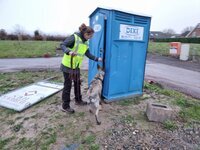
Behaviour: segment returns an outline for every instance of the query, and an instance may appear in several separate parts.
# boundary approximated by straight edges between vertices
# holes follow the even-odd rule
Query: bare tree
[[[34,39],[37,40],[43,40],[43,36],[41,35],[41,31],[37,30],[35,30],[34,33]]]
[[[34,36],[39,36],[40,34],[39,30],[35,30],[34,32]]]
[[[165,29],[164,28],[163,33],[170,35],[173,35],[177,33],[172,29]]]
[[[25,33],[25,31],[23,27],[18,24],[17,23],[14,27],[14,35],[15,33],[18,37],[18,40],[22,40],[22,37]]]
[[[5,30],[6,29],[0,29],[0,40],[5,40],[7,36],[7,34]]]

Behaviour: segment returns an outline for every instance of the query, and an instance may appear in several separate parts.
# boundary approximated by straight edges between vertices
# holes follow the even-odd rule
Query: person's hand
[[[76,52],[72,51],[71,52],[70,50],[69,55],[74,56],[78,55],[77,54]]]
[[[102,62],[103,61],[101,57],[99,57],[98,60],[100,62]]]

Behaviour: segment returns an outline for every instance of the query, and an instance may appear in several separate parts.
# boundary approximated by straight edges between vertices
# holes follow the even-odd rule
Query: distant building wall
[[[187,37],[200,37],[200,23],[186,36]]]

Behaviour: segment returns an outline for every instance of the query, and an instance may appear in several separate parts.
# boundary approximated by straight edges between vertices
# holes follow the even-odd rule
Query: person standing
[[[89,50],[88,41],[90,39],[93,37],[94,31],[90,26],[87,26],[83,23],[79,28],[79,32],[76,32],[70,36],[65,39],[60,45],[60,46],[64,53],[64,55],[62,59],[61,68],[60,66],[62,73],[63,71],[64,82],[64,86],[62,94],[62,111],[72,113],[76,112],[75,111],[74,109],[70,107],[70,100],[71,102],[70,96],[72,85],[72,81],[74,82],[74,86],[75,102],[76,105],[86,105],[87,103],[82,100],[81,89],[80,84],[80,69],[84,56],[86,56],[90,59],[96,61],[102,61],[102,59],[91,54]]]

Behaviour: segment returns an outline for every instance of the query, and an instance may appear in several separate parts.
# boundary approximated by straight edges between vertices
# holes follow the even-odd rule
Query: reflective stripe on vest
[[[70,68],[74,69],[76,68],[80,68],[81,65],[86,51],[88,48],[88,42],[83,43],[80,37],[75,34],[74,33],[75,41],[73,48],[68,48],[72,51],[73,51],[77,52],[77,56],[73,56],[73,59],[71,59],[71,55],[64,54],[63,58],[62,59],[62,64],[67,67]],[[71,60],[73,61],[71,65]]]

